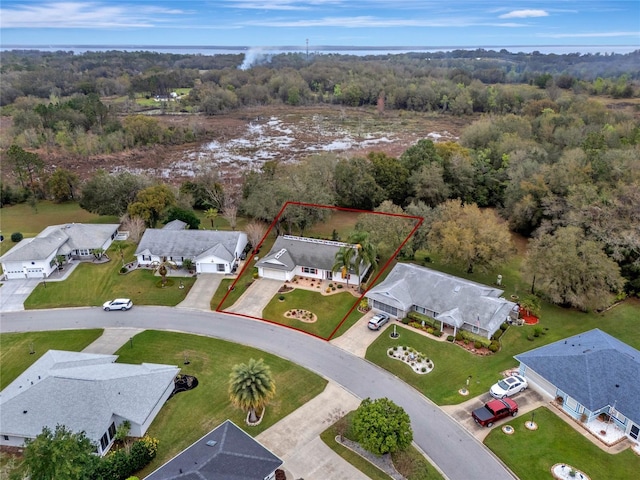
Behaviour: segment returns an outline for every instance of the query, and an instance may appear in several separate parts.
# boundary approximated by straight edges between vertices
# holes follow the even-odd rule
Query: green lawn
[[[582,471],[593,480],[626,479],[636,478],[640,469],[640,458],[629,449],[614,455],[608,453],[602,450],[545,407],[535,410],[535,421],[540,427],[532,432],[524,427],[525,422],[530,420],[529,416],[516,418],[510,423],[515,429],[515,433],[507,436],[499,429],[494,429],[483,442],[510,467],[521,480],[537,480],[543,478],[551,478],[550,468],[557,463],[565,463]]]
[[[225,420],[230,419],[254,437],[323,391],[327,382],[319,376],[303,368],[276,356],[248,347],[206,337],[168,332],[146,331],[133,338],[133,349],[128,343],[117,352],[120,356],[118,361],[124,363],[137,363],[146,362],[179,365],[182,373],[196,376],[199,383],[197,388],[177,395],[167,402],[151,426],[148,434],[160,440],[158,455],[152,464],[137,476],[142,478]],[[232,407],[227,395],[228,378],[233,365],[245,362],[251,358],[262,358],[271,369],[275,380],[277,391],[276,396],[267,408],[264,420],[259,426],[248,428],[244,422],[244,413]],[[183,365],[186,357],[190,365]]]
[[[461,403],[466,398],[456,392],[463,387],[468,376],[473,375],[470,386],[471,394],[475,395],[488,391],[491,385],[500,378],[500,372],[518,365],[513,355],[595,328],[599,328],[604,331],[636,348],[640,348],[640,303],[636,300],[628,300],[603,314],[588,314],[560,308],[545,304],[539,325],[543,329],[543,334],[531,341],[526,337],[534,332],[534,326],[510,327],[501,338],[502,348],[497,354],[483,357],[476,356],[455,345],[445,342],[441,342],[414,332],[410,327],[399,327],[400,337],[392,340],[387,334],[381,334],[367,350],[366,358],[388,370],[416,388],[436,403],[440,405]],[[402,363],[389,358],[386,353],[387,349],[395,345],[407,345],[423,353],[434,361],[435,369],[427,375],[415,375],[410,368]]]
[[[133,299],[134,304],[149,305],[175,306],[184,299],[195,281],[194,277],[168,277],[168,283],[163,289],[160,284],[160,277],[155,276],[151,270],[136,270],[124,275],[118,274],[122,263],[112,246],[108,252],[111,259],[107,264],[80,263],[66,281],[41,283],[28,298],[25,302],[25,309],[85,306],[98,306],[111,298],[124,297]],[[124,242],[126,246],[125,261],[132,259],[136,246],[129,242]],[[183,281],[184,289],[179,288],[179,281]]]
[[[46,332],[6,333],[0,334],[0,390],[2,390],[45,353],[50,349],[74,351],[81,351],[102,335],[103,329],[88,329],[86,330],[70,330]],[[32,349],[35,353],[31,354]]]
[[[357,300],[354,296],[347,292],[343,292],[330,295],[322,295],[321,293],[302,289],[295,289],[283,295],[285,301],[280,301],[277,295],[272,299],[263,311],[263,317],[274,322],[292,327],[318,336],[327,339]],[[284,317],[285,312],[294,309],[305,309],[317,315],[317,321],[313,323],[306,323],[300,320]]]

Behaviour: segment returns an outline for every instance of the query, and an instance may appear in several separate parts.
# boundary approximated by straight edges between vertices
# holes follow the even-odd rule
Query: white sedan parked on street
[[[520,375],[512,375],[498,382],[491,387],[490,394],[494,397],[500,399],[510,396],[523,391],[528,387],[528,383],[526,379]]]

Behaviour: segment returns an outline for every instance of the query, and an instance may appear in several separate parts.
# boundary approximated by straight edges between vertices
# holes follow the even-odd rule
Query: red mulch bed
[[[533,315],[526,311],[522,311],[521,314],[522,317],[525,322],[525,324],[530,325],[534,325],[538,323],[539,322],[539,318]]]

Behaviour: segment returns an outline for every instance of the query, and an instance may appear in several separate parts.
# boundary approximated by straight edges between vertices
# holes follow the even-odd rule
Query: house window
[[[143,255],[142,258],[143,261],[151,261],[151,256],[149,255]]]
[[[225,264],[216,264],[217,270],[219,272],[225,272]]]
[[[565,400],[565,404],[567,408],[577,412],[578,410],[578,404],[576,400],[569,396],[566,396]]]
[[[3,435],[5,441],[8,441],[9,440],[9,436],[7,435]]]
[[[116,428],[115,423],[112,423],[109,428],[108,432],[110,440],[111,438],[112,440],[115,436],[116,432]]]
[[[107,433],[105,433],[101,438],[100,440],[101,448],[102,451],[105,451],[109,444],[109,441]]]
[[[317,270],[316,268],[306,267],[302,267],[302,273],[311,274],[317,274]]]

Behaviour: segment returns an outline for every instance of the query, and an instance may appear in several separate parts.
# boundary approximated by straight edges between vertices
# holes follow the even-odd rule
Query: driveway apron
[[[0,312],[23,311],[24,309],[24,302],[42,280],[38,279],[22,279],[18,280],[6,280],[2,282],[0,289]]]
[[[219,286],[224,276],[220,274],[203,274],[199,274],[194,284],[184,300],[176,306],[179,308],[189,308],[210,311],[211,309],[210,303],[212,298]]]
[[[261,278],[254,281],[251,285],[234,304],[225,311],[262,319],[262,314],[263,310],[269,302],[278,292],[283,283],[283,281]]]

